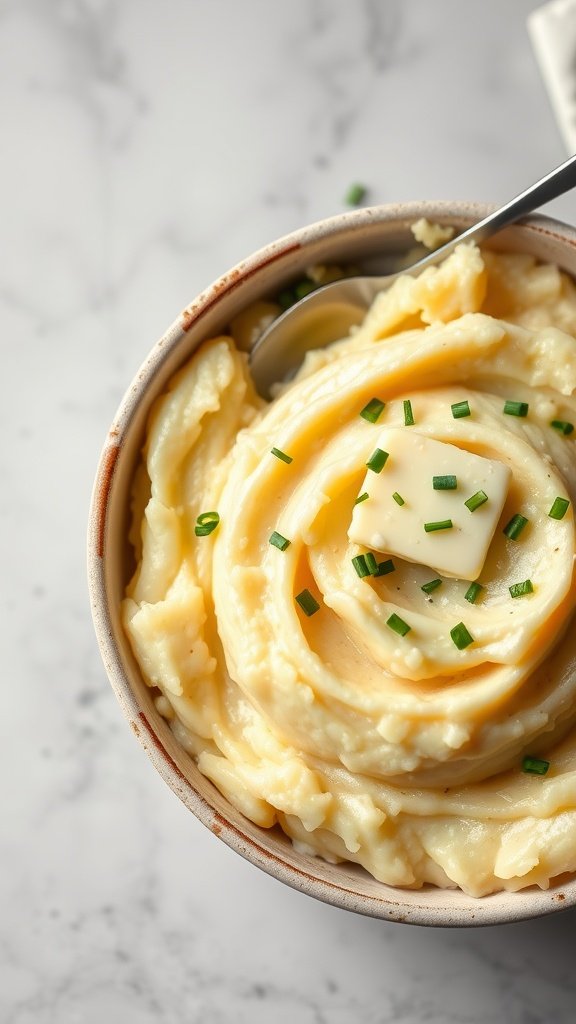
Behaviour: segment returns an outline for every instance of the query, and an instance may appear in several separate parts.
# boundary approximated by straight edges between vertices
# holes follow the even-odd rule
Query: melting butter
[[[367,492],[370,498],[355,506],[348,536],[352,541],[369,548],[425,565],[444,575],[473,581],[480,575],[506,499],[511,476],[510,469],[503,463],[474,454],[450,444],[425,437],[412,427],[389,428],[378,435],[374,445],[389,454],[381,473],[368,470],[361,487],[361,492]],[[457,489],[436,490],[433,486],[434,476],[456,476]],[[484,491],[489,499],[472,513],[464,502],[479,491]],[[452,528],[426,532],[424,524],[448,521],[452,522]],[[401,497],[403,505],[393,498],[394,494]]]

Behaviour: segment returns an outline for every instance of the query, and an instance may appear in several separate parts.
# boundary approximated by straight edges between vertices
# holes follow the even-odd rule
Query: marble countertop
[[[0,315],[2,353],[0,543],[4,709],[0,725],[2,764],[0,1019],[6,1024],[169,1024],[182,1021],[206,1024],[350,1024],[449,1024],[573,1022],[576,991],[573,952],[574,911],[537,922],[484,930],[440,931],[387,924],[338,911],[290,890],[243,861],[200,825],[168,790],[130,734],[109,687],[93,635],[85,583],[85,522],[97,455],[122,391],[157,336],[201,287],[258,246],[306,222],[340,211],[349,183],[364,181],[372,203],[421,198],[506,199],[566,157],[524,28],[531,0],[403,0],[289,0],[50,0],[0,0],[0,109],[2,113]],[[554,203],[550,211],[574,222],[575,194]]]

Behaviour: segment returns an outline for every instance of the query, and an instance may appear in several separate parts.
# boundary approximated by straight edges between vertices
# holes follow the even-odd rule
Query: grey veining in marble
[[[0,585],[4,704],[0,725],[2,824],[0,831],[0,1020],[6,1024],[170,1024],[182,1021],[206,1024],[350,1024],[478,1024],[486,1020],[511,1024],[567,1024],[575,1018],[574,915],[480,932],[437,932],[352,917],[291,891],[241,860],[195,821],[165,786],[131,737],[106,680],[92,633],[84,577],[84,534],[89,494],[98,451],[122,392],[157,336],[200,288],[254,248],[306,222],[338,212],[350,181],[366,181],[372,202],[425,198],[506,199],[565,156],[525,31],[528,0],[360,0],[162,0],[0,0],[0,239],[0,316],[3,383],[0,405]],[[567,195],[553,209],[573,221],[576,198]]]

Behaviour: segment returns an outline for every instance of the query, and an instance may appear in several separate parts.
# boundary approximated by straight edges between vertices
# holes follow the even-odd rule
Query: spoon
[[[308,350],[323,347],[347,335],[351,327],[360,323],[376,295],[393,284],[400,275],[419,271],[442,261],[462,242],[481,242],[502,228],[573,188],[576,184],[576,154],[506,204],[434,251],[426,255],[411,266],[386,276],[358,276],[335,281],[320,287],[297,302],[282,314],[266,329],[253,346],[250,355],[251,372],[258,392],[265,398],[269,398],[271,385],[286,378],[298,368]]]

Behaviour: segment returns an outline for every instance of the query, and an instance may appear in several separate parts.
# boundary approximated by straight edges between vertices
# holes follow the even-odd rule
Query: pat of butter
[[[450,444],[425,437],[412,427],[398,429],[391,428],[379,434],[374,446],[390,454],[380,474],[368,470],[360,490],[370,496],[355,507],[348,535],[351,540],[366,547],[428,566],[447,576],[474,581],[480,575],[507,495],[511,474],[510,469],[502,463],[476,455]],[[433,476],[457,476],[457,489],[436,491],[433,486]],[[464,502],[478,492],[483,490],[489,499],[472,513]],[[426,533],[424,523],[452,521],[452,528]],[[405,501],[400,506],[393,497],[395,492]]]

